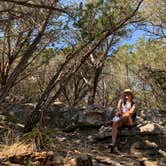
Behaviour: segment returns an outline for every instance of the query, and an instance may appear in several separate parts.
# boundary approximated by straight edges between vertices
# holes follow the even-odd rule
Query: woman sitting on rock
[[[118,103],[116,111],[115,116],[112,121],[113,121],[112,130],[112,144],[110,145],[111,149],[111,152],[113,152],[117,137],[118,132],[118,128],[124,125],[129,126],[131,126],[133,124],[132,115],[134,114],[135,110],[135,103],[133,101],[134,96],[132,90],[130,89],[125,89],[123,93],[123,94],[122,98],[118,101]]]

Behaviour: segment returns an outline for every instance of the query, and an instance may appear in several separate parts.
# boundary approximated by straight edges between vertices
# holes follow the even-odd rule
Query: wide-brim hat
[[[130,89],[126,89],[122,92],[124,93],[122,94],[129,93],[134,97],[133,91]]]

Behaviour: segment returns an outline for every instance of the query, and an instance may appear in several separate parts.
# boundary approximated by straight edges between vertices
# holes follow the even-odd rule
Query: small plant
[[[28,143],[30,142],[35,143],[37,151],[38,150],[42,149],[40,148],[49,149],[51,147],[52,143],[52,138],[50,136],[50,132],[51,134],[50,130],[42,131],[42,130],[38,128],[34,128],[32,131],[25,134],[24,135],[25,142],[29,142]]]

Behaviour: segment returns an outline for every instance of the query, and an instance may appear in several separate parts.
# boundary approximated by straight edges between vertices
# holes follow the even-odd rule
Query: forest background
[[[14,102],[26,102],[35,103],[35,114],[39,117],[32,122],[35,124],[39,121],[40,112],[45,111],[53,103],[58,101],[70,106],[82,106],[86,104],[91,105],[96,104],[104,107],[115,106],[120,95],[124,88],[132,88],[138,103],[138,107],[143,108],[155,108],[163,110],[165,107],[166,62],[165,53],[165,2],[161,0],[142,0],[138,1],[124,0],[115,0],[111,1],[103,0],[89,0],[81,2],[49,0],[45,1],[25,1],[3,0],[0,4],[0,99],[1,103],[7,100]],[[142,32],[137,34],[136,41],[128,42],[136,32]],[[89,94],[91,99],[87,98]],[[29,125],[29,120],[26,125]]]
[[[166,148],[165,139],[166,69],[166,60],[165,56],[166,50],[166,21],[165,13],[166,5],[164,0],[73,0],[0,0],[0,135],[0,164],[11,165],[11,164],[30,165],[36,164],[43,165],[63,165],[82,152],[89,152],[91,157],[89,166],[92,166],[92,160],[95,165],[103,163],[107,165],[121,162],[135,165],[150,165],[144,161],[151,161],[160,165],[165,165]],[[109,154],[107,146],[108,142],[96,142],[96,133],[101,137],[110,136],[111,125],[103,121],[103,117],[108,118],[107,111],[114,110],[122,93],[125,88],[129,88],[133,90],[136,104],[136,110],[138,114],[133,134],[129,132],[128,143],[119,146],[126,156]],[[87,125],[98,127],[89,131],[78,130]],[[104,130],[104,136],[99,132]],[[124,134],[122,138],[127,138]]]

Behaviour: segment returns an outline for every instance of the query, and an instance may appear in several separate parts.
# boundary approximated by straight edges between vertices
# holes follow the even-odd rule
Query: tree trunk
[[[94,104],[96,93],[97,88],[99,80],[99,78],[102,72],[103,66],[103,64],[96,69],[93,83],[93,90],[92,95],[91,104]]]
[[[115,27],[104,32],[103,33],[100,39],[82,58],[79,65],[75,68],[75,70],[67,75],[66,75],[59,81],[58,79],[63,69],[69,62],[72,59],[82,50],[81,48],[77,50],[72,55],[74,56],[69,56],[67,60],[63,63],[58,71],[53,77],[50,81],[47,87],[43,93],[41,97],[38,102],[34,112],[32,112],[32,113],[28,118],[25,125],[24,132],[27,132],[32,130],[34,126],[38,123],[41,117],[43,111],[45,111],[51,103],[57,99],[61,93],[65,85],[65,82],[69,81],[74,73],[78,71],[78,70],[84,63],[90,55],[91,54],[111,35],[118,31],[121,28],[126,25],[126,24],[136,13],[140,6],[143,1],[144,0],[140,0],[134,11],[125,18],[119,21],[118,25]],[[59,82],[61,83],[60,86],[53,96],[49,99],[48,99],[51,92]],[[98,79],[99,76],[96,76],[96,80],[94,82],[95,86],[97,85]],[[93,93],[95,94],[96,90],[96,88]],[[68,70],[71,71],[73,70]],[[33,118],[34,116],[34,120]]]
[[[49,19],[52,13],[52,11],[50,10],[48,15],[41,28],[41,29],[36,37],[33,41],[32,43],[27,49],[23,55],[19,63],[15,68],[11,74],[9,76],[4,87],[1,90],[0,97],[0,101],[4,100],[5,98],[8,94],[11,89],[14,85],[20,73],[23,72],[26,67],[27,64],[29,59],[31,58],[33,54],[36,49],[37,45],[40,43],[41,39],[44,34],[44,32],[48,24]]]

